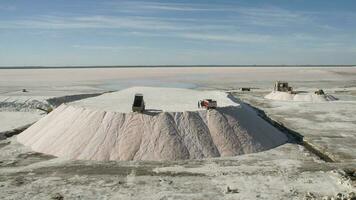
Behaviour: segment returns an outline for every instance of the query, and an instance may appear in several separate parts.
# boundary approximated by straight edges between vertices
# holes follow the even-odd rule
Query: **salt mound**
[[[267,99],[275,100],[290,101],[294,101],[313,102],[319,102],[334,101],[338,99],[333,96],[327,94],[319,95],[312,93],[302,93],[292,94],[287,92],[273,91],[264,97]]]
[[[229,99],[226,93],[218,92],[201,92],[183,89],[141,88],[131,88],[126,90],[104,95],[70,105],[62,105],[40,120],[17,137],[18,141],[36,151],[69,159],[112,160],[165,160],[196,159],[208,157],[231,156],[262,151],[273,148],[287,142],[287,137],[274,127],[259,117],[254,110],[242,104],[240,105]],[[127,106],[122,104],[121,100],[127,98],[132,100],[133,96],[125,97],[124,94],[134,94],[138,90],[145,95],[146,104],[153,109],[155,104],[159,105],[158,109],[165,110],[183,108],[193,108],[185,102],[195,100],[205,94],[212,95],[217,99],[220,106],[226,105],[215,110],[198,110],[190,111],[182,110],[178,112],[170,111],[147,114],[131,113],[112,111],[97,108],[93,103],[96,102],[108,110],[109,102],[117,109],[125,110]],[[174,107],[166,105],[176,103]],[[158,100],[161,102],[153,102],[149,100]],[[159,94],[161,90],[166,93]],[[152,97],[159,93],[158,97]],[[195,106],[197,102],[192,102]]]

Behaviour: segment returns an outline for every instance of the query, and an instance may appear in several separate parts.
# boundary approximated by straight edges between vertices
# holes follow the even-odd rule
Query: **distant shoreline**
[[[141,65],[133,65],[129,66],[20,66],[4,67],[0,67],[0,69],[93,69],[97,68],[101,69],[110,68],[186,68],[203,67],[207,67],[211,68],[218,67],[232,67],[230,68],[239,67],[356,67],[356,65],[156,65],[148,66],[150,65],[145,66]]]

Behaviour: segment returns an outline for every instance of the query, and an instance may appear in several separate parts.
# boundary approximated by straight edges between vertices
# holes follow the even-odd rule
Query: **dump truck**
[[[321,89],[318,90],[314,92],[316,93],[314,94],[319,95],[325,95],[325,92]]]
[[[204,108],[208,110],[210,109],[214,109],[217,108],[217,101],[210,99],[203,99],[205,100],[200,100],[198,103],[198,108]]]
[[[135,93],[134,100],[132,107],[132,111],[135,112],[141,112],[141,113],[145,111],[145,103],[143,98],[143,94],[141,94],[137,93],[136,95]]]

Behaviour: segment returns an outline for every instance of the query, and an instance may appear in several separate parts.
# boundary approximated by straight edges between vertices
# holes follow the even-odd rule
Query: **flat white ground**
[[[56,96],[71,93],[91,92],[99,90],[118,90],[124,88],[135,86],[177,87],[209,87],[225,89],[230,88],[237,88],[245,86],[252,87],[273,87],[274,81],[279,80],[283,80],[292,82],[301,81],[302,84],[307,84],[314,81],[318,82],[319,86],[326,82],[334,82],[337,87],[337,81],[352,81],[356,72],[356,68],[334,67],[251,67],[224,67],[206,68],[202,67],[182,68],[168,67],[170,68],[119,68],[97,69],[41,69],[1,70],[0,77],[0,94],[5,94],[25,88],[32,92],[37,92],[41,95],[46,96]]]
[[[70,161],[34,153],[14,140],[0,141],[0,199],[50,199],[59,194],[66,199],[135,199],[139,200],[158,199],[239,199],[312,199],[313,195],[317,199],[327,196],[335,197],[339,193],[346,195],[355,190],[351,182],[337,166],[325,163],[310,153],[301,146],[292,144],[287,144],[271,150],[259,153],[235,157],[182,161],[129,162],[117,161],[107,162],[85,161]]]
[[[44,116],[40,114],[42,113],[36,112],[0,112],[0,132],[11,130],[25,125],[33,123],[40,119],[40,118]]]
[[[219,107],[234,106],[240,105],[227,98],[228,94],[224,92],[214,91],[201,91],[188,89],[170,88],[148,87],[133,87],[116,92],[108,93],[95,97],[71,103],[71,105],[81,106],[86,108],[125,113],[132,112],[132,106],[135,94],[139,93],[143,94],[146,107],[147,110],[158,111],[173,112],[194,111],[204,109],[202,108],[198,108],[198,101],[205,99],[213,99],[217,101]]]
[[[24,96],[22,92],[14,92],[13,95],[7,96],[0,95],[0,132],[8,131],[19,127],[33,123],[39,120],[43,116],[43,112],[36,109],[37,105],[39,108],[47,97],[43,96]]]
[[[356,163],[356,156],[355,152],[356,146],[356,88],[352,87],[348,88],[338,88],[328,89],[328,93],[340,99],[336,101],[314,102],[303,102],[272,100],[265,99],[264,96],[270,92],[265,89],[261,89],[254,92],[248,93],[239,92],[235,94],[244,100],[244,101],[265,111],[267,115],[275,120],[280,122],[291,129],[303,135],[305,140],[311,143],[315,147],[332,158],[339,162]]]

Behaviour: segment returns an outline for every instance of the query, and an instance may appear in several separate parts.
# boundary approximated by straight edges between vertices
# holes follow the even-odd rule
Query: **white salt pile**
[[[229,99],[226,93],[213,91],[199,91],[183,89],[151,88],[137,87],[109,94],[106,94],[76,103],[72,105],[62,105],[18,136],[18,141],[30,147],[36,151],[69,159],[114,160],[163,160],[196,159],[208,157],[231,156],[262,151],[278,146],[287,142],[287,138],[284,134],[262,119],[250,108],[236,103]],[[148,109],[164,110],[164,112],[146,114],[130,113],[133,95],[137,92],[143,93]],[[220,107],[215,110],[197,110],[197,103],[199,99],[208,97],[216,99]]]
[[[288,101],[294,101],[313,102],[319,102],[334,101],[338,99],[334,97],[334,96],[326,94],[318,95],[314,93],[302,93],[292,94],[287,92],[273,91],[264,97],[267,99],[275,100]]]

